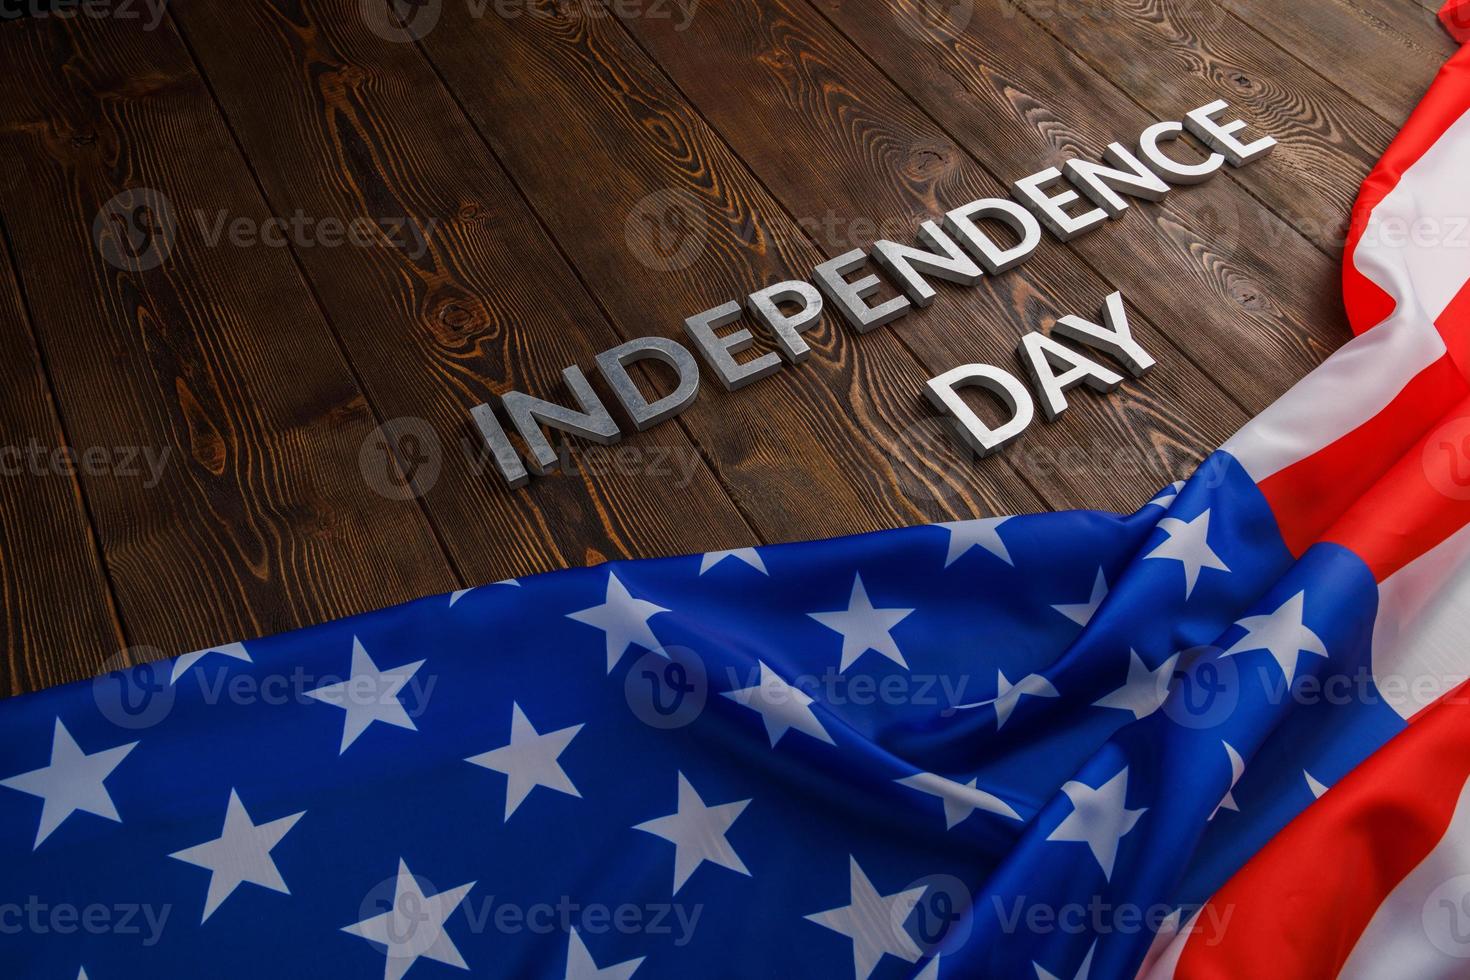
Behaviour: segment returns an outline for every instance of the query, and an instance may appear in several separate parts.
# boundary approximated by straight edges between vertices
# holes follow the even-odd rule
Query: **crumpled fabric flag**
[[[1366,184],[1353,216],[1343,278],[1355,338],[1181,481],[1130,515],[1076,512],[985,519],[816,542],[604,565],[485,586],[268,638],[221,646],[0,703],[0,973],[28,977],[522,977],[997,977],[1458,976],[1470,960],[1470,861],[1464,860],[1470,714],[1456,690],[1470,662],[1470,360],[1470,263],[1451,239],[1456,216],[1470,215],[1470,52],[1451,61]]]

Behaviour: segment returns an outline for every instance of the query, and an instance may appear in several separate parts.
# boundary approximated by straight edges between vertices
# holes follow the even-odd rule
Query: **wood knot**
[[[472,296],[457,294],[430,300],[428,324],[438,343],[446,347],[459,347],[469,338],[481,332],[491,322],[479,300]]]
[[[86,147],[95,145],[98,139],[96,132],[87,131],[73,134],[69,140],[72,147]]]
[[[1233,283],[1230,292],[1235,302],[1244,309],[1251,311],[1260,311],[1266,309],[1267,305],[1263,292],[1254,283],[1246,282]]]
[[[470,222],[477,221],[483,215],[483,208],[477,203],[472,202],[463,205],[456,211],[456,220],[463,222]]]
[[[910,152],[906,169],[912,176],[922,179],[928,179],[941,175],[950,169],[953,157],[951,147],[928,145],[913,148]]]

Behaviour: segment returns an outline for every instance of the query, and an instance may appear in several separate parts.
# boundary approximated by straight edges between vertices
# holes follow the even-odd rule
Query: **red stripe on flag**
[[[1382,901],[1444,836],[1470,769],[1470,685],[1463,685],[1416,717],[1409,727],[1352,772],[1275,837],[1212,897],[1201,915],[1230,916],[1222,934],[1192,933],[1187,940],[1173,976],[1178,980],[1235,980],[1242,977],[1300,978],[1335,976]]]
[[[1366,229],[1371,212],[1399,182],[1405,171],[1421,158],[1457,119],[1470,109],[1470,46],[1456,54],[1443,66],[1431,88],[1363,184],[1352,211],[1343,267],[1343,289],[1350,324],[1355,333],[1361,333],[1386,319],[1395,309],[1395,300],[1356,268],[1354,256]],[[1469,8],[1470,0],[1451,0]]]
[[[1259,487],[1271,507],[1288,548],[1298,557],[1316,542],[1380,480],[1404,458],[1431,427],[1467,394],[1467,385],[1448,355],[1421,372],[1376,416],[1332,444],[1261,481]],[[1391,511],[1378,515],[1390,526],[1408,520],[1413,511]]]

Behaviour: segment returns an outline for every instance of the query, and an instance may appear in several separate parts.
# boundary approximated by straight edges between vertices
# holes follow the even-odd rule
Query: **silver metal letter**
[[[1099,207],[1073,217],[1065,207],[1082,199],[1076,190],[1068,189],[1054,194],[1048,193],[1049,189],[1063,180],[1060,170],[1052,166],[1014,182],[1013,189],[1021,203],[1031,209],[1046,228],[1061,241],[1069,241],[1087,231],[1092,230],[1108,219],[1108,213]]]
[[[1224,124],[1213,119],[1230,106],[1225,100],[1217,100],[1187,113],[1183,125],[1195,136],[1213,150],[1223,155],[1233,167],[1239,167],[1269,153],[1275,146],[1277,141],[1269,135],[1262,136],[1249,144],[1243,144],[1233,135],[1246,127],[1245,121],[1237,119]]]
[[[867,255],[860,249],[854,249],[816,267],[814,274],[818,287],[838,308],[844,317],[858,332],[863,333],[890,322],[908,312],[910,301],[902,295],[895,296],[875,307],[869,307],[864,299],[880,289],[881,281],[878,276],[870,274],[854,282],[848,282],[844,277],[855,271],[864,263]]]
[[[1054,421],[1067,407],[1066,390],[1083,383],[1100,392],[1113,391],[1123,380],[1123,376],[1035,330],[1022,336],[1018,350],[1018,356],[1041,394],[1042,410],[1048,421]],[[1062,374],[1055,373],[1054,365],[1069,367]]]
[[[501,397],[502,405],[531,453],[532,464],[539,475],[553,471],[559,462],[558,457],[542,430],[542,425],[605,445],[614,444],[620,437],[619,428],[579,368],[574,365],[563,369],[563,379],[583,410],[578,411],[516,391],[508,392]],[[483,420],[477,416],[484,432]]]
[[[1134,377],[1140,377],[1155,365],[1155,360],[1132,337],[1121,292],[1115,291],[1106,297],[1103,315],[1105,327],[1073,315],[1062,316],[1056,323],[1052,332],[1109,354],[1122,362]]]
[[[1171,184],[1182,185],[1201,183],[1213,176],[1225,162],[1222,154],[1212,153],[1198,164],[1186,164],[1164,154],[1159,144],[1164,141],[1177,140],[1184,128],[1181,123],[1169,121],[1152,124],[1140,134],[1139,141],[1140,152],[1151,168]]]
[[[933,302],[937,292],[919,273],[925,273],[944,280],[967,286],[976,284],[983,275],[981,268],[947,235],[932,220],[925,220],[916,235],[931,251],[880,239],[873,245],[873,260],[893,278],[915,306],[926,307]]]
[[[989,455],[1021,435],[1034,418],[1034,403],[1024,385],[1010,372],[988,364],[969,364],[950,370],[926,382],[926,395],[935,408],[954,417],[960,425],[960,434],[967,446],[980,456]],[[978,387],[993,393],[1006,408],[1010,416],[1009,420],[997,427],[987,426],[960,396],[957,390],[965,387]]]
[[[991,276],[1008,270],[1023,262],[1035,251],[1041,240],[1041,226],[1030,211],[1010,199],[988,198],[976,200],[948,212],[944,217],[944,228],[962,243]],[[976,218],[994,218],[1005,224],[1019,236],[1019,243],[1008,248],[1000,248],[976,223]]]
[[[817,324],[823,305],[821,293],[807,281],[794,280],[776,284],[750,294],[747,299],[747,310],[774,335],[778,346],[790,364],[800,364],[810,355],[810,348],[799,335]],[[802,308],[788,315],[781,310],[779,303],[800,303]]]
[[[1169,185],[1154,173],[1119,143],[1111,143],[1104,156],[1114,167],[1092,161],[1073,159],[1064,164],[1063,170],[1068,179],[1076,186],[1096,205],[1116,219],[1129,205],[1113,188],[1118,187],[1131,196],[1152,201],[1162,200],[1170,189]]]
[[[742,328],[724,336],[717,335],[716,330],[737,321],[741,315],[741,305],[734,300],[687,318],[684,322],[686,332],[727,390],[736,390],[780,370],[782,365],[779,355],[771,351],[744,363],[737,361],[733,355],[750,348],[755,340],[749,329]]]
[[[643,431],[685,410],[697,398],[699,383],[698,364],[688,349],[672,340],[660,337],[645,337],[631,340],[601,353],[596,358],[597,366],[639,432]],[[627,365],[649,359],[659,361],[674,369],[679,382],[673,392],[651,403],[644,396],[627,370]]]
[[[493,410],[488,404],[483,403],[471,408],[471,415],[486,445],[492,452],[497,469],[512,489],[520,488],[529,482],[529,475]]]

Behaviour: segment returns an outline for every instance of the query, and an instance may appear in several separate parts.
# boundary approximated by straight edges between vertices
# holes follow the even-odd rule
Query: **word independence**
[[[1175,186],[1204,182],[1227,163],[1238,168],[1268,153],[1276,144],[1270,135],[1242,143],[1243,120],[1221,118],[1230,107],[1223,99],[1190,111],[1182,121],[1158,121],[1139,134],[1136,152],[1115,141],[1105,151],[1106,164],[1077,158],[1026,176],[1011,185],[1013,198],[976,199],[918,227],[919,247],[880,239],[869,253],[857,248],[815,267],[810,280],[783,281],[749,294],[743,304],[733,300],[685,319],[688,340],[727,390],[739,389],[808,358],[811,349],[801,336],[816,324],[827,302],[860,334],[884,325],[937,298],[930,278],[968,286],[1012,268],[1029,258],[1040,244],[1043,229],[1064,243],[1119,216],[1130,206],[1124,196],[1158,202]],[[1115,358],[1135,377],[1150,369],[1155,361],[1132,338],[1120,293],[1108,296],[1100,325],[1079,316],[1061,316],[1049,335],[1034,330],[1021,338],[1017,353],[1037,396],[1011,372],[990,364],[967,364],[928,380],[925,393],[937,410],[952,417],[963,442],[983,457],[1019,437],[1034,420],[1036,397],[1049,422],[1067,408],[1066,391],[1081,384],[1106,393],[1123,382],[1122,375],[1056,336]],[[513,390],[499,397],[500,407],[527,448],[523,460],[492,405],[480,404],[470,411],[502,477],[514,488],[555,469],[560,459],[544,430],[553,429],[605,445],[615,443],[623,432],[579,366],[564,368],[563,380],[578,404],[576,409]],[[627,341],[596,356],[596,368],[638,432],[687,410],[699,393],[699,365],[689,348],[669,338],[650,336]],[[673,371],[674,389],[650,399],[629,372],[630,365],[644,361],[659,362]],[[1004,415],[995,425],[982,420],[958,392],[975,387],[994,396]],[[755,344],[755,335],[745,326],[722,333],[745,313],[767,331],[775,349],[743,360],[735,357]],[[1186,130],[1206,145],[1208,156],[1190,162],[1163,147],[1178,141]],[[885,283],[874,273],[854,277],[869,258],[891,278],[896,295],[873,302]],[[1006,228],[1005,243],[998,242],[983,223]]]

